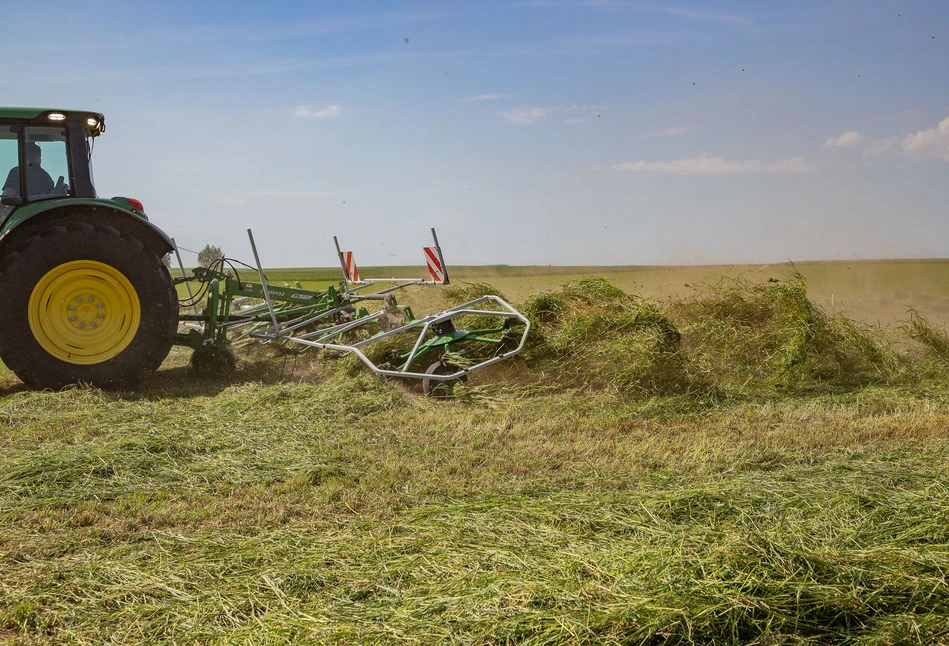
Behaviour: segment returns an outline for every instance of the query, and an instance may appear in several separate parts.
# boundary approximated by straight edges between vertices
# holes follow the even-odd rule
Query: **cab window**
[[[28,199],[40,199],[49,197],[71,195],[67,146],[66,141],[66,130],[60,127],[27,127],[25,131],[26,185]]]
[[[18,197],[20,194],[18,136],[11,127],[0,127],[0,177],[4,181],[2,192],[3,197]]]

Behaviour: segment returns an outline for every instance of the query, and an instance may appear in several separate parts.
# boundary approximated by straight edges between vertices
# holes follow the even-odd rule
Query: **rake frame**
[[[454,307],[416,319],[410,307],[398,305],[393,293],[412,285],[449,285],[448,272],[435,231],[431,230],[435,247],[424,248],[432,280],[417,278],[360,278],[350,252],[342,252],[334,235],[334,242],[343,274],[343,281],[322,291],[304,289],[300,284],[277,286],[266,282],[252,231],[247,230],[259,282],[248,281],[235,270],[232,276],[221,267],[193,269],[187,276],[179,259],[182,275],[174,283],[189,285],[193,282],[202,283],[207,291],[207,307],[200,313],[179,315],[190,329],[177,335],[176,344],[193,348],[197,352],[226,349],[231,340],[248,338],[291,347],[312,348],[356,355],[371,371],[382,376],[443,381],[458,379],[516,355],[524,348],[531,323],[512,306],[497,296],[487,295]],[[386,339],[415,334],[411,350],[407,352],[390,351],[386,362],[375,362],[364,352],[368,347]],[[429,374],[413,368],[425,357],[435,352],[456,370],[449,374]],[[462,316],[475,316],[499,319],[497,326],[468,330],[455,329],[454,320]],[[467,346],[475,343],[498,348],[492,357],[468,362]],[[365,301],[384,301],[384,308],[373,312],[358,305]],[[344,339],[355,334],[370,335],[348,343]],[[388,328],[394,317],[402,318],[401,324]],[[523,331],[518,334],[511,326],[523,324]],[[246,307],[247,300],[263,301]]]

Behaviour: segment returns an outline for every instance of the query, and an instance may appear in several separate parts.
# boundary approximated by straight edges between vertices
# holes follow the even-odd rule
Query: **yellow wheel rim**
[[[132,284],[121,272],[104,263],[87,260],[78,260],[62,264],[47,272],[33,289],[28,305],[28,320],[34,337],[44,350],[61,361],[73,364],[88,365],[104,362],[118,355],[130,344],[138,330],[141,317],[140,301]]]

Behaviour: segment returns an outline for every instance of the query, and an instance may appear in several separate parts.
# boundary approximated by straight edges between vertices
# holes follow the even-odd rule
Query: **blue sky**
[[[252,226],[267,266],[332,266],[335,233],[363,264],[422,263],[420,247],[428,242],[428,227],[436,226],[449,264],[650,264],[949,256],[949,2],[843,0],[783,2],[677,2],[606,0],[516,0],[505,2],[106,2],[66,4],[41,20],[28,2],[4,7],[2,52],[16,64],[3,104],[95,109],[106,114],[107,132],[97,143],[93,162],[99,194],[141,198],[154,221],[188,249],[214,242],[235,258],[250,259],[245,229]]]

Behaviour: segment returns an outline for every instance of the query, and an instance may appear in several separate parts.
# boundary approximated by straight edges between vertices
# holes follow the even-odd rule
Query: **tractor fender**
[[[68,221],[84,221],[94,214],[100,223],[104,220],[120,232],[133,235],[160,258],[175,249],[170,238],[160,229],[145,218],[119,206],[94,200],[71,199],[68,203],[58,202],[44,208],[33,211],[25,218],[0,234],[0,258],[4,255],[14,239],[23,239],[46,227]]]

